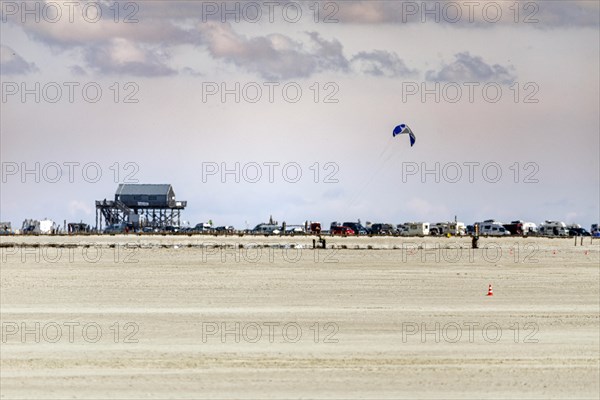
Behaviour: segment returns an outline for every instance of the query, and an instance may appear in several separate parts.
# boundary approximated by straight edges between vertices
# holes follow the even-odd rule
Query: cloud
[[[279,79],[304,78],[318,72],[327,70],[344,71],[348,70],[348,62],[342,53],[342,45],[336,40],[327,41],[315,32],[308,33],[312,47],[310,50],[305,49],[302,43],[280,34],[274,34],[249,38],[234,31],[229,23],[207,22],[199,26],[203,41],[214,58],[223,60],[252,72],[257,73],[266,79]]]
[[[201,72],[200,72],[193,68],[189,67],[185,67],[181,69],[180,73],[195,77],[201,77],[205,75]]]
[[[24,75],[39,71],[35,63],[30,63],[26,61],[15,51],[10,47],[4,45],[0,45],[0,71],[2,75]]]
[[[210,20],[202,23],[191,23],[199,17],[193,14],[183,26],[175,26],[176,20],[184,21],[182,15],[169,19],[141,18],[140,23],[126,24],[103,19],[93,24],[84,20],[75,12],[75,21],[70,22],[65,18],[54,24],[22,24],[23,29],[33,38],[58,52],[75,50],[84,56],[76,65],[68,67],[73,74],[81,76],[92,71],[103,74],[122,74],[146,77],[168,76],[179,73],[167,64],[171,60],[166,50],[178,45],[190,45],[207,50],[212,58],[232,64],[245,71],[257,74],[265,79],[276,80],[308,77],[321,72],[350,72],[352,64],[359,65],[365,73],[377,76],[404,76],[412,72],[396,54],[379,51],[358,53],[351,62],[344,54],[342,42],[334,38],[327,39],[313,31],[306,32],[305,40],[295,40],[286,35],[275,33],[262,36],[249,37],[235,31],[230,23]],[[183,66],[179,72],[186,74],[197,75],[189,66]],[[158,12],[155,4],[152,13]]]
[[[110,3],[98,2],[94,5],[102,7],[102,18],[97,23],[84,20],[79,4],[71,16],[63,10],[65,14],[54,23],[45,22],[38,23],[32,18],[27,19],[25,23],[21,23],[19,19],[7,18],[9,24],[13,23],[21,27],[30,38],[48,47],[57,53],[75,51],[83,55],[83,61],[78,65],[69,67],[70,71],[77,75],[93,70],[100,73],[133,75],[146,77],[171,75],[177,72],[166,65],[169,57],[161,50],[173,45],[198,43],[198,33],[193,29],[181,29],[174,20],[166,18],[145,18],[136,23],[126,23],[122,21],[132,13],[130,9],[122,10],[119,22],[114,22],[114,8]],[[163,9],[170,9],[171,5],[163,4]],[[136,18],[141,14],[135,14]]]
[[[530,6],[523,12],[531,18],[529,19],[536,19],[540,22],[532,24],[533,26],[547,29],[567,27],[570,28],[578,28],[593,27],[597,28],[600,23],[600,2],[580,0],[578,1],[570,1],[566,2],[558,1],[549,1],[540,3],[539,8],[535,9]]]
[[[395,52],[391,52],[380,50],[376,50],[369,52],[361,51],[352,57],[351,62],[356,65],[359,70],[366,74],[376,76],[395,77],[416,75],[415,74],[419,71],[408,68]]]
[[[126,38],[137,43],[156,44],[172,44],[193,43],[197,38],[193,29],[185,29],[180,27],[184,21],[183,17],[176,19],[160,16],[140,18],[141,13],[133,13],[122,5],[118,22],[114,22],[115,4],[99,2],[94,2],[95,7],[101,6],[102,10],[102,18],[93,22],[86,20],[80,4],[74,5],[74,11],[71,16],[66,7],[60,7],[64,15],[55,22],[48,22],[44,20],[39,23],[33,18],[28,18],[23,24],[17,14],[7,18],[7,23],[13,23],[23,28],[30,37],[55,49],[60,50],[69,49],[75,46],[84,46],[102,43],[111,38]],[[156,2],[165,10],[173,9],[173,4]],[[130,15],[134,21],[129,20]],[[139,7],[143,10],[146,6]]]
[[[342,51],[343,47],[339,41],[335,39],[328,41],[324,39],[316,32],[307,32],[314,45],[313,55],[316,59],[316,61],[320,70],[348,71],[350,63],[344,56]]]
[[[106,43],[89,46],[84,50],[84,58],[89,67],[101,73],[108,74],[122,74],[146,77],[166,76],[176,74],[175,70],[169,67],[164,63],[169,59],[166,54],[154,49],[149,49],[142,45],[139,45],[129,40],[121,38],[115,38]]]
[[[57,23],[36,23],[31,18],[24,24],[15,16],[9,16],[8,23],[19,25],[31,37],[57,51],[78,50],[84,57],[78,65],[88,71],[134,75],[147,77],[166,76],[178,73],[167,64],[170,59],[163,51],[182,45],[190,45],[207,50],[213,58],[268,79],[305,78],[321,72],[348,72],[352,70],[378,77],[401,77],[415,74],[396,53],[379,50],[360,51],[349,59],[344,55],[342,42],[334,38],[327,39],[314,32],[306,32],[308,40],[293,39],[279,33],[250,37],[237,33],[229,22],[221,22],[223,8],[219,2],[149,2],[132,14],[132,9],[121,9],[120,22],[114,22],[114,8],[109,1],[94,3],[102,7],[102,19],[94,23],[84,19],[80,8],[73,13],[74,21],[70,21],[66,14]],[[431,4],[420,2],[360,1],[338,2],[321,10],[321,19],[328,15],[343,24],[411,24],[436,23],[436,15],[440,23],[448,26],[486,28],[510,26],[551,29],[558,27],[598,27],[599,4],[591,1],[548,2],[538,6],[534,3],[520,3],[520,19],[538,19],[537,23],[514,23],[513,3],[494,2],[502,9],[502,19],[497,23],[490,23],[483,18],[484,3],[445,0]],[[513,82],[515,78],[511,68],[497,64],[489,66],[478,57],[472,57],[467,53],[459,53],[453,63],[441,66],[439,71],[427,71],[427,79],[445,81],[492,80],[507,83]],[[27,68],[17,68],[3,62],[2,66],[6,71],[35,70],[35,65],[21,60],[13,61]],[[463,11],[459,22],[448,21],[447,13],[457,8]],[[217,14],[207,14],[207,5],[219,5]],[[136,59],[123,59],[122,52],[131,57],[137,52],[145,55]],[[125,23],[121,21],[127,16],[137,19],[138,23]],[[262,6],[262,19],[267,18],[267,10]],[[472,7],[474,22],[468,22]]]
[[[352,23],[375,24],[390,22],[397,22],[401,20],[401,12],[402,7],[401,2],[355,1],[336,3],[340,9],[335,10],[334,18],[344,23]]]
[[[78,76],[83,76],[87,75],[87,73],[85,69],[78,65],[74,65],[70,66],[70,71],[73,75]]]
[[[516,80],[516,76],[512,73],[513,67],[505,67],[498,64],[490,65],[486,63],[481,57],[475,56],[471,56],[469,52],[455,53],[455,61],[449,64],[443,65],[437,72],[432,70],[426,72],[426,79],[430,81],[455,82],[471,82],[492,81],[505,84],[511,84]]]
[[[463,28],[491,28],[501,25],[515,25],[515,2],[491,2],[492,7],[483,2],[447,0],[432,2],[402,1],[383,1],[361,0],[339,2],[333,16],[341,23],[374,24],[388,23],[399,24],[441,24]],[[518,2],[518,24],[537,29],[545,29],[599,27],[600,3],[595,1],[575,0],[566,1],[528,2],[524,1]],[[496,21],[496,11],[500,11],[499,17]]]

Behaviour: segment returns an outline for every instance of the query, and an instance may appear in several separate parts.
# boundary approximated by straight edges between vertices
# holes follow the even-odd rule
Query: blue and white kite
[[[415,136],[411,129],[405,124],[401,124],[397,126],[396,126],[393,131],[393,137],[394,137],[401,134],[408,134],[410,138],[410,143],[412,148],[416,140]]]

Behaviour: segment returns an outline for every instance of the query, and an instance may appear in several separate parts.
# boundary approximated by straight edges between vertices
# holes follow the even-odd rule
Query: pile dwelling
[[[127,224],[136,229],[147,226],[162,229],[168,226],[180,226],[180,212],[187,206],[187,201],[176,201],[174,190],[170,184],[119,184],[113,200],[96,200],[96,230],[102,230],[103,223],[107,226],[115,224]]]

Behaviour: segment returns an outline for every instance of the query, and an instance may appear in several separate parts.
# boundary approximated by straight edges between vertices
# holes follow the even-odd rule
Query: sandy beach
[[[546,398],[599,399],[600,241],[587,238],[575,247],[573,239],[522,238],[481,238],[480,249],[472,250],[470,238],[327,237],[326,249],[312,249],[312,237],[130,236],[30,237],[3,237],[0,273],[2,336],[0,387],[2,399],[117,398],[121,399],[256,398],[378,399],[382,398],[539,399]],[[489,284],[493,284],[493,296],[486,296]]]

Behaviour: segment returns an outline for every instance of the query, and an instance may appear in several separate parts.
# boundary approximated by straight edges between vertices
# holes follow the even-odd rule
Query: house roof
[[[168,195],[169,191],[171,188],[171,184],[119,184],[118,189],[117,187],[116,195]]]

